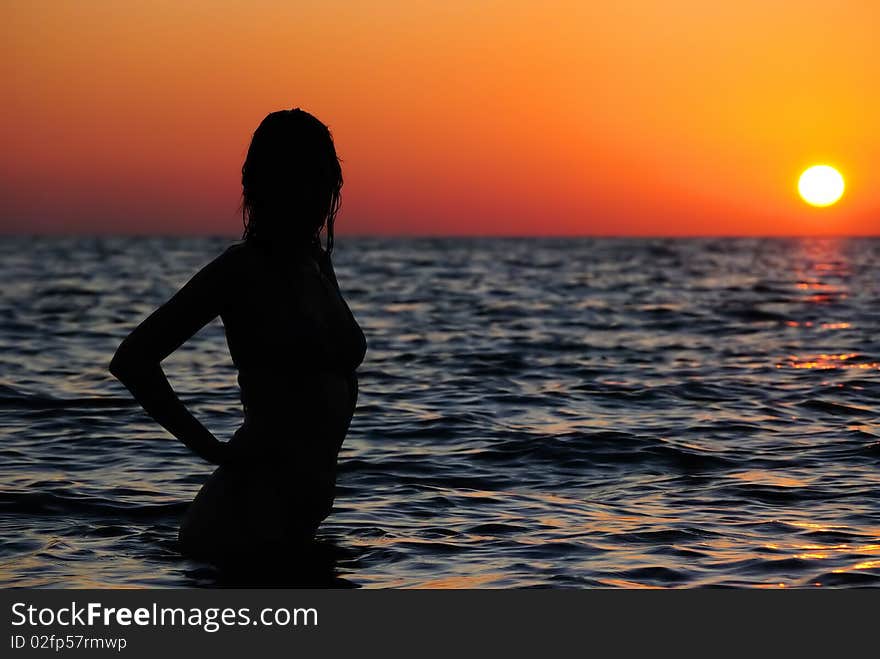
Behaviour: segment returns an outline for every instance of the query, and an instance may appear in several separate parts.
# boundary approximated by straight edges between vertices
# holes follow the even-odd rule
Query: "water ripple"
[[[879,240],[343,239],[337,245],[338,278],[370,340],[358,411],[341,456],[337,505],[312,549],[255,574],[229,574],[179,557],[174,539],[181,514],[210,470],[155,426],[105,370],[121,337],[227,243],[221,239],[105,238],[5,239],[1,246],[5,306],[0,312],[0,539],[0,585],[42,586],[316,585],[386,587],[843,587],[880,585],[880,419],[876,404],[880,389]],[[229,438],[241,420],[235,378],[219,323],[212,323],[166,362],[171,381],[197,415],[221,438]]]

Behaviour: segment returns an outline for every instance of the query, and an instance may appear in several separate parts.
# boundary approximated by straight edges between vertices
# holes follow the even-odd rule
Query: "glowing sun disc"
[[[813,206],[822,207],[831,205],[838,201],[843,194],[845,187],[844,179],[840,173],[832,167],[827,165],[817,165],[808,168],[801,175],[798,182],[798,190],[804,201]]]

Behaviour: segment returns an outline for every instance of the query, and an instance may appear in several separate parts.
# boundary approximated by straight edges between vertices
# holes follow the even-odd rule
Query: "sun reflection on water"
[[[873,370],[880,369],[880,362],[874,361],[858,361],[862,355],[854,353],[829,354],[825,353],[799,356],[793,354],[775,366],[781,368],[829,370],[837,369],[846,370],[852,369],[859,370]]]

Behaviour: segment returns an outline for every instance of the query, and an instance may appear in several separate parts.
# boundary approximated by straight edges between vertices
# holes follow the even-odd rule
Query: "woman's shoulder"
[[[194,278],[209,283],[222,286],[228,286],[237,280],[245,266],[245,260],[247,259],[246,248],[243,243],[233,243],[203,267]]]
[[[226,249],[214,260],[225,269],[230,270],[236,270],[246,266],[247,262],[254,259],[253,248],[245,241],[240,241],[229,244]]]
[[[229,244],[221,255],[222,258],[231,259],[241,258],[248,250],[248,242],[241,240],[243,241],[237,241]]]

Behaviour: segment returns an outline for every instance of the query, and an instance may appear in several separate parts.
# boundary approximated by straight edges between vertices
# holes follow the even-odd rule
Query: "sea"
[[[341,237],[333,255],[340,286],[368,339],[357,411],[340,455],[337,502],[310,548],[293,551],[283,565],[224,569],[180,556],[176,532],[186,507],[212,470],[150,419],[106,370],[115,349],[128,332],[235,238],[89,237],[1,237],[0,247],[0,585],[7,587],[219,587],[237,585],[390,588],[817,588],[880,586],[880,239],[794,238],[789,239],[409,238]],[[162,364],[179,396],[220,439],[229,439],[243,419],[235,375],[219,319],[206,327]]]

